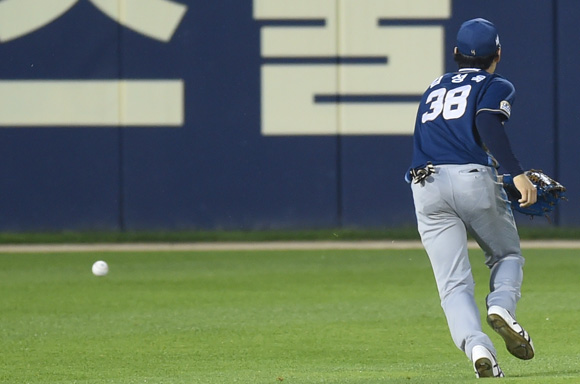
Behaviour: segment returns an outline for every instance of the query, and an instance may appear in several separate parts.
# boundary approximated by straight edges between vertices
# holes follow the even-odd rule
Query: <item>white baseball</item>
[[[108,264],[104,261],[100,260],[95,262],[92,266],[92,273],[96,276],[104,276],[108,274],[109,270]]]

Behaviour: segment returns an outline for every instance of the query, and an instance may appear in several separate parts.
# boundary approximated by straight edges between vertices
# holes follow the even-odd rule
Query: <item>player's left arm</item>
[[[537,202],[537,191],[536,187],[527,176],[525,173],[523,173],[513,177],[513,181],[515,186],[521,194],[521,198],[517,200],[520,204],[520,207],[525,208],[530,206]]]
[[[516,188],[520,193],[521,197],[518,201],[521,207],[526,207],[535,203],[537,199],[537,192],[535,187],[527,177],[518,159],[513,152],[509,139],[505,130],[504,123],[511,117],[511,107],[515,98],[515,89],[511,83],[500,77],[495,77],[490,83],[478,107],[476,118],[476,127],[481,139],[484,144],[494,157],[507,172],[513,176],[514,184]]]
[[[521,197],[518,201],[521,207],[526,207],[535,203],[537,199],[537,192],[535,187],[527,177],[524,172],[517,157],[514,154],[503,125],[503,115],[486,111],[479,113],[476,118],[476,123],[478,131],[483,142],[496,159],[507,172],[513,176],[514,185],[520,193]]]
[[[476,117],[476,124],[477,130],[482,141],[485,146],[494,157],[507,172],[515,176],[524,173],[523,169],[519,161],[513,152],[510,142],[504,127],[505,116],[501,114],[488,111],[480,111]]]

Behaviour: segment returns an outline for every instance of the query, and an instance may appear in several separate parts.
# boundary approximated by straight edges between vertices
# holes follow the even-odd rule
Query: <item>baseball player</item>
[[[521,295],[524,259],[521,254],[519,237],[510,206],[496,170],[500,166],[513,176],[514,183],[521,196],[519,203],[523,208],[534,204],[537,198],[536,189],[524,173],[519,161],[513,153],[503,125],[509,120],[515,93],[514,87],[507,79],[494,73],[501,57],[501,47],[497,30],[491,22],[479,18],[463,22],[458,32],[454,58],[459,68],[457,72],[447,73],[434,80],[423,95],[416,118],[412,163],[406,178],[411,184],[419,232],[432,266],[442,305],[454,343],[472,362],[477,377],[504,377],[497,361],[495,348],[490,339],[482,330],[479,311],[474,298],[474,282],[468,257],[467,238],[468,233],[477,241],[485,255],[485,263],[490,269],[490,292],[486,299],[488,324],[503,338],[510,353],[521,359],[531,359],[534,355],[534,347],[528,334],[516,321],[516,305]]]

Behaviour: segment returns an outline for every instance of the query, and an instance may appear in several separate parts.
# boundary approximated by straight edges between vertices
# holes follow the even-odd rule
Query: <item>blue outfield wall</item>
[[[577,202],[580,191],[580,184],[579,171],[577,165],[580,161],[580,153],[578,146],[580,111],[575,101],[575,95],[580,83],[580,74],[577,63],[580,44],[580,26],[576,17],[580,9],[580,5],[576,1],[570,0],[558,2],[556,27],[554,32],[557,36],[554,55],[557,68],[555,81],[557,92],[557,96],[554,103],[555,121],[555,151],[556,171],[558,176],[568,188],[569,201],[560,211],[560,223],[564,225],[577,225],[580,220],[580,206]]]
[[[569,189],[569,200],[555,216],[555,223],[518,217],[521,226],[580,226],[578,160],[580,110],[575,105],[575,91],[580,81],[576,67],[580,54],[579,2],[572,0],[544,2],[485,0],[416,0],[379,2],[362,0],[274,0],[156,1],[143,6],[142,14],[132,8],[119,12],[126,4],[123,0],[113,9],[99,0],[69,1],[67,6],[40,5],[45,21],[29,21],[28,10],[10,2],[0,2],[0,20],[14,20],[0,27],[0,215],[0,231],[85,230],[292,229],[313,228],[375,228],[415,225],[410,187],[402,180],[411,156],[412,113],[424,88],[442,71],[455,69],[451,55],[458,26],[466,19],[482,16],[494,22],[499,30],[504,54],[498,70],[516,85],[517,96],[508,130],[512,143],[525,168],[539,168],[558,177]]]

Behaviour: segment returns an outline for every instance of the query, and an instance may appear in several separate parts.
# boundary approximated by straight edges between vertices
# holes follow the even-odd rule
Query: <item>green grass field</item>
[[[428,260],[422,250],[348,251],[320,251],[59,253],[55,254],[0,254],[0,341],[0,383],[207,383],[300,383],[464,383],[476,380],[470,362],[452,343],[438,299]],[[530,361],[519,361],[507,353],[499,337],[484,325],[497,346],[506,383],[567,383],[580,381],[580,314],[580,250],[526,250],[525,286],[517,317],[534,338],[536,357]],[[479,250],[472,253],[478,300],[483,310],[488,278]],[[101,259],[108,261],[111,271],[107,277],[94,277],[90,271],[92,262]]]

